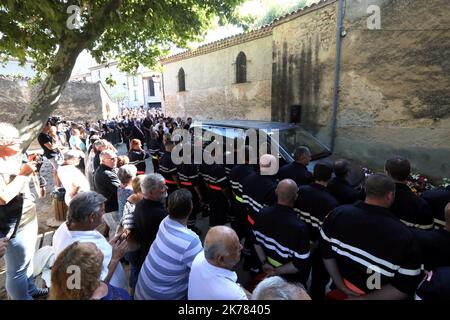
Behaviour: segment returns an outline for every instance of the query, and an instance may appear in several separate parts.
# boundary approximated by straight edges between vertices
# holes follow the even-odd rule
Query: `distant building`
[[[129,107],[137,107],[144,106],[150,108],[161,108],[161,75],[144,67],[140,67],[134,75],[119,70],[118,62],[114,61],[112,62],[95,66],[89,68],[89,72],[72,75],[71,79],[89,82],[95,82],[100,81],[108,92],[112,100],[117,103],[120,108]],[[110,86],[106,81],[108,77],[115,81],[115,86]]]

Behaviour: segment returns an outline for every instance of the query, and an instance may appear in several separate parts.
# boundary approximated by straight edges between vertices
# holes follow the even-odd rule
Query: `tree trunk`
[[[26,150],[39,133],[49,117],[57,107],[61,94],[70,78],[74,66],[78,56],[85,47],[85,43],[78,40],[78,42],[71,37],[61,44],[56,54],[54,62],[47,76],[43,82],[37,96],[34,97],[29,107],[27,107],[15,124],[19,130],[21,137],[22,145],[22,150]]]

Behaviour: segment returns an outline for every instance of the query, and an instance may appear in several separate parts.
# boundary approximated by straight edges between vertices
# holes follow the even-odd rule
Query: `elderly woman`
[[[146,170],[146,165],[145,160],[151,156],[148,153],[144,151],[142,147],[141,142],[139,139],[132,139],[130,149],[128,155],[129,158],[131,163],[135,164],[135,165],[137,169],[137,173],[138,175],[143,174],[145,174]]]
[[[133,194],[132,181],[136,176],[137,170],[136,166],[127,164],[119,168],[118,173],[118,177],[121,183],[117,190],[118,206],[118,216],[120,219],[123,215],[123,211],[128,198]]]
[[[51,281],[50,300],[130,300],[129,294],[123,289],[115,287],[105,282],[100,280],[100,276],[104,257],[103,254],[93,242],[83,242],[76,241],[64,249],[57,257],[52,268],[51,277]],[[75,278],[77,271],[80,278],[78,280]],[[70,286],[71,282],[74,286]]]

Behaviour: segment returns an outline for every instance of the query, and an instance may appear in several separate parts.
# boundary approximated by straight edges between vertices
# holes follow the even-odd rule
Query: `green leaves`
[[[0,30],[3,34],[0,44],[0,54],[17,58],[23,62],[28,58],[35,60],[35,68],[39,75],[52,73],[51,66],[58,47],[65,43],[75,42],[73,47],[81,47],[89,50],[98,63],[103,63],[109,60],[118,60],[122,70],[129,71],[135,70],[140,64],[150,67],[157,65],[157,59],[168,52],[168,48],[173,44],[179,47],[186,47],[187,43],[197,40],[204,34],[214,17],[219,17],[222,23],[239,21],[235,9],[242,0],[113,0],[80,0],[76,1],[54,0],[4,0],[0,6]],[[73,12],[66,13],[69,5],[78,5],[81,23],[81,28],[70,29],[67,26],[67,22]]]

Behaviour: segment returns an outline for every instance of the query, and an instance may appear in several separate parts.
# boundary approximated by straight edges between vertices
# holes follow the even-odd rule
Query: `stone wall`
[[[271,96],[271,37],[266,36],[249,42],[241,43],[231,47],[221,49],[202,55],[195,56],[185,59],[164,64],[164,88],[166,113],[173,116],[191,116],[195,119],[249,119],[270,120]],[[247,82],[236,84],[235,61],[240,51],[245,53],[247,60]],[[185,73],[186,92],[178,92],[178,72],[182,66]]]
[[[448,0],[432,0],[424,2],[411,0],[367,0],[363,1],[347,0],[345,27],[347,34],[343,41],[342,54],[341,87],[336,150],[348,157],[361,157],[372,166],[381,169],[385,159],[390,156],[401,155],[409,158],[415,171],[423,172],[434,177],[450,176],[450,8]],[[381,30],[368,30],[366,8],[370,5],[376,5],[380,7]]]
[[[345,34],[342,38],[341,76],[335,145],[335,153],[380,170],[387,158],[397,154],[410,158],[414,170],[435,178],[450,176],[450,9],[448,0],[430,0],[425,2],[414,0],[346,0],[344,4],[344,26]],[[338,0],[324,0],[277,20],[269,27],[272,32],[265,37],[242,42],[232,43],[227,39],[177,57],[165,63],[164,80],[166,109],[170,114],[183,116],[191,115],[195,118],[232,119],[237,118],[281,121],[290,122],[291,106],[301,106],[301,124],[327,145],[331,144],[331,126],[335,65]],[[234,84],[234,60],[242,49],[250,61],[248,65],[248,84]],[[367,24],[370,14],[366,11],[371,4],[380,7],[381,30],[369,30]],[[182,66],[186,73],[186,92],[177,92],[177,73]],[[210,51],[215,47],[221,50]]]
[[[57,115],[67,120],[82,122],[88,121],[92,122],[114,116],[118,114],[118,109],[116,104],[112,102],[103,87],[99,83],[69,82],[63,92],[60,99],[58,108],[54,111],[53,115]],[[31,101],[38,87],[30,87],[26,80],[15,80],[0,78],[0,117],[1,121],[14,122],[24,109]]]
[[[335,51],[335,40],[337,13],[337,1],[326,1],[309,7],[274,23],[273,29],[272,110],[271,118],[276,121],[291,122],[291,106],[301,106],[301,125],[315,135],[328,126],[330,121],[330,108],[333,98],[333,91]]]
[[[344,28],[346,35],[342,39],[341,81],[335,153],[356,160],[376,169],[381,169],[386,158],[396,155],[401,155],[409,158],[415,171],[422,172],[432,177],[450,176],[450,35],[450,7],[447,0],[431,0],[426,3],[412,0],[346,0],[344,10]],[[272,120],[289,121],[290,105],[302,105],[302,124],[325,143],[330,144],[332,104],[333,99],[337,2],[329,0],[304,11],[297,17],[291,17],[273,26],[273,79]],[[369,30],[367,26],[367,9],[372,4],[381,8],[381,30]]]

